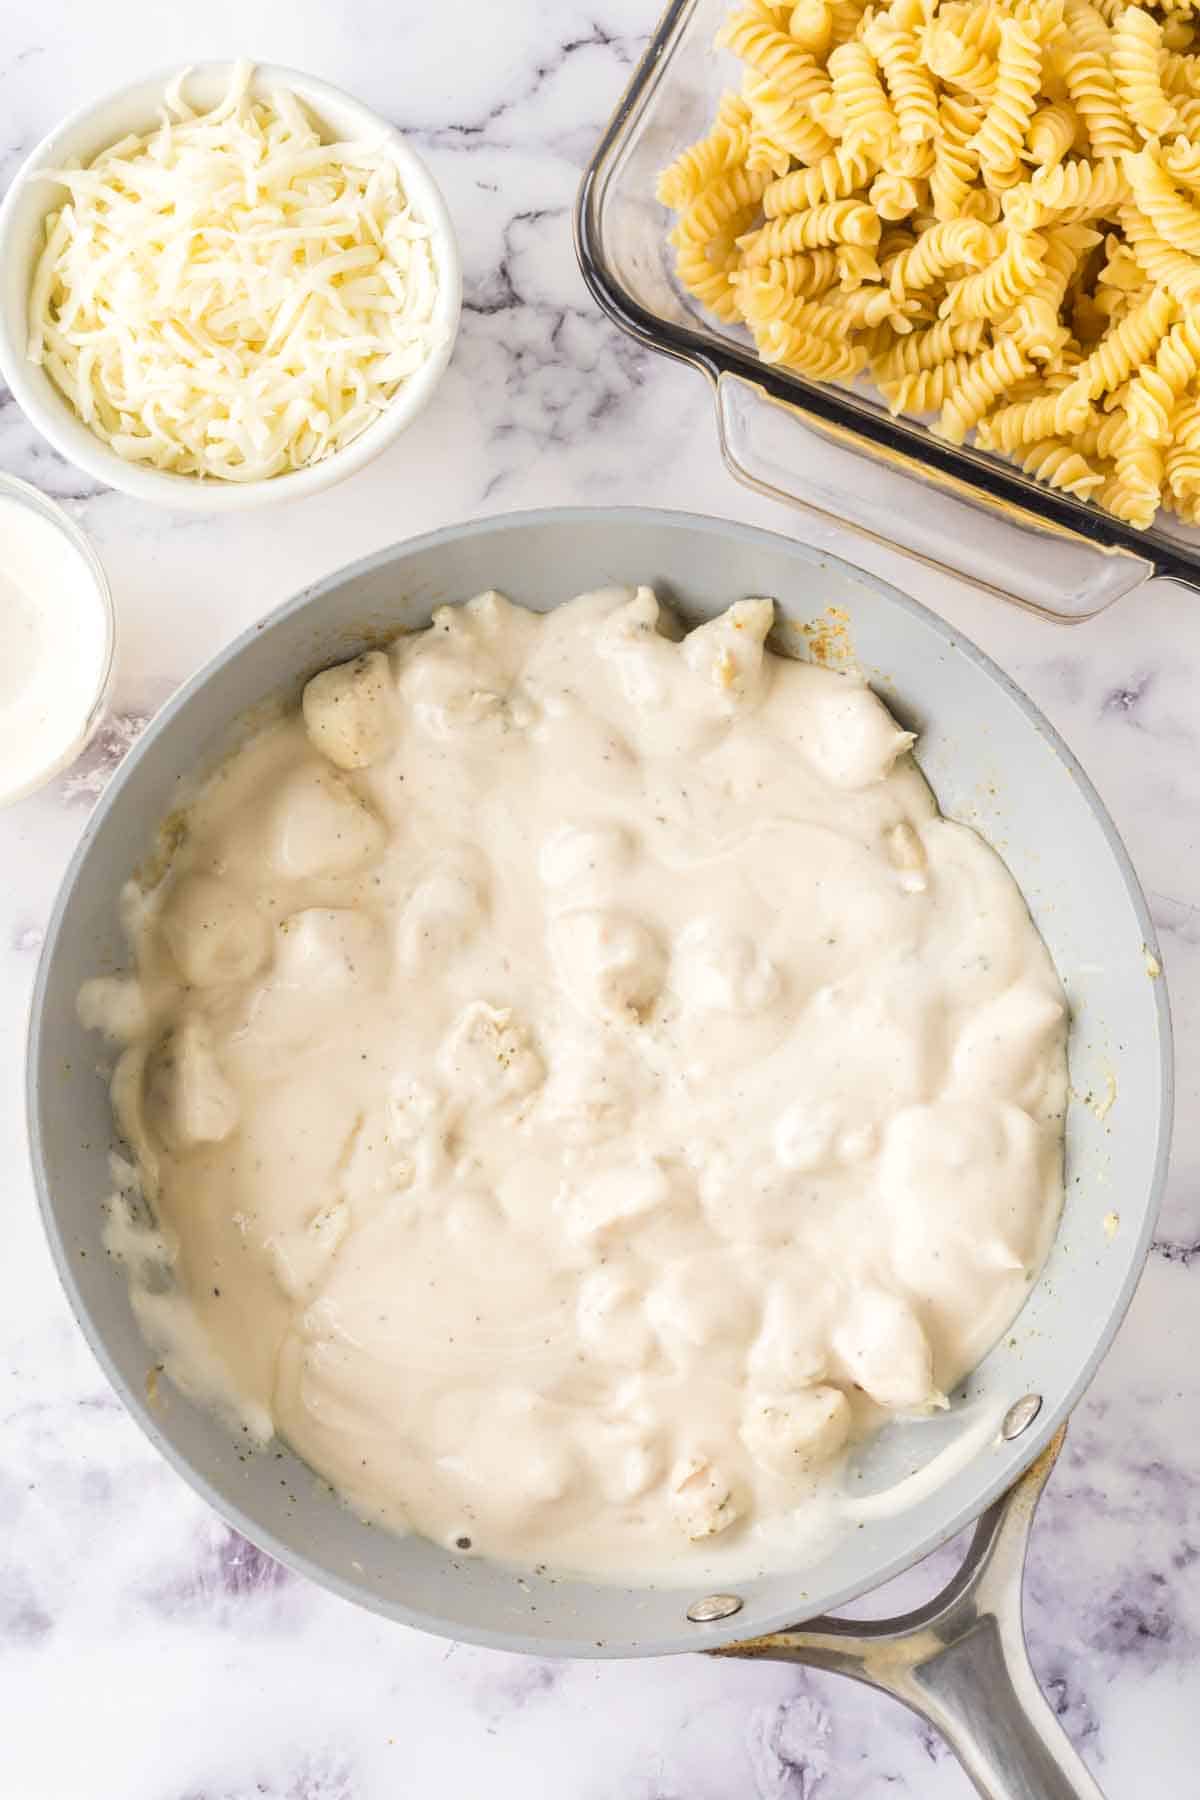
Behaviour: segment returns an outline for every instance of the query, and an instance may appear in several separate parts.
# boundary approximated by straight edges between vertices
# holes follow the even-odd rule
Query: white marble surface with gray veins
[[[147,71],[238,52],[303,68],[345,86],[410,131],[443,185],[462,237],[467,301],[459,350],[437,402],[405,439],[351,483],[296,507],[211,520],[168,516],[102,490],[51,454],[0,389],[0,466],[63,498],[100,550],[120,605],[123,651],[113,717],[83,762],[48,792],[0,816],[0,1092],[6,1231],[0,1278],[0,1791],[9,1800],[414,1800],[963,1800],[969,1786],[935,1737],[898,1706],[832,1676],[687,1658],[651,1663],[546,1663],[451,1645],[375,1620],[289,1574],[230,1532],[155,1455],[115,1400],[72,1322],[41,1237],[27,1165],[21,1091],[25,1010],[54,890],[94,799],[156,705],[240,628],[311,579],[392,540],[470,515],[571,502],[640,502],[733,516],[822,541],[916,592],[997,657],[1065,733],[1112,809],[1150,896],[1163,944],[1178,1029],[1180,1104],[1173,1173],[1156,1245],[1126,1326],[1077,1415],[1036,1529],[1026,1597],[1033,1656],[1066,1727],[1114,1800],[1181,1800],[1199,1790],[1194,1739],[1200,1688],[1200,1429],[1200,613],[1194,596],[1162,585],[1075,630],[1044,624],[746,495],[722,469],[705,383],[621,337],[595,310],[575,269],[569,216],[579,172],[655,20],[655,0],[342,0],[207,0],[207,4],[7,0],[0,37],[0,186],[51,124],[98,92]]]

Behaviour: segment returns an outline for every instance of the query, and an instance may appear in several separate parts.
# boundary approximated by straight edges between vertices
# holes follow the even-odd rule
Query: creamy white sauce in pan
[[[492,595],[437,613],[432,629],[314,678],[299,713],[265,727],[205,783],[164,881],[127,897],[137,979],[89,982],[82,1015],[125,1045],[114,1079],[114,1102],[173,1275],[164,1289],[154,1245],[115,1210],[112,1243],[129,1251],[134,1307],[179,1385],[284,1438],[364,1516],[465,1550],[582,1573],[680,1577],[702,1565],[747,1571],[793,1556],[827,1509],[845,1443],[890,1415],[928,1412],[1013,1319],[1047,1250],[1060,1207],[1066,1011],[1060,984],[1011,876],[981,837],[942,818],[909,752],[910,740],[862,680],[766,652],[772,603],[747,600],[684,638],[645,588],[588,594],[541,618]]]

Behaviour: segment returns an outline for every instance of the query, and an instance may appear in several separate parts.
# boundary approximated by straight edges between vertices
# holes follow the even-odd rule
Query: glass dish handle
[[[864,454],[840,428],[818,420],[793,403],[776,400],[746,378],[724,370],[714,376],[722,453],[733,475],[755,491],[786,502],[1010,602],[1063,623],[1091,618],[1156,575],[1155,560],[1124,549],[1102,546],[1006,504],[982,498],[967,484],[894,454],[894,467],[883,464],[881,451]],[[914,481],[922,486],[919,500],[914,492]]]

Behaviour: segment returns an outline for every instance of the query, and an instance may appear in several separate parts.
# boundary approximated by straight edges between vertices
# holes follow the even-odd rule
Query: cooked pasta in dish
[[[938,435],[1012,457],[1026,472],[1143,530],[1164,506],[1188,523],[1200,523],[1196,414],[1200,390],[1200,331],[1188,315],[1200,292],[1200,7],[1187,0],[1137,6],[1111,0],[806,0],[745,0],[715,40],[745,65],[740,90],[723,94],[712,130],[661,174],[658,198],[679,216],[671,234],[681,283],[721,320],[747,326],[762,360],[820,381],[873,377],[893,413],[929,416]]]

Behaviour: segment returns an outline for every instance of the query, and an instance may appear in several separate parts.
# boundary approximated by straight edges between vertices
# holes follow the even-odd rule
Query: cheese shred
[[[294,93],[278,86],[264,100],[252,91],[253,65],[238,63],[222,101],[199,114],[184,99],[185,72],[167,88],[157,130],[114,143],[85,168],[63,168],[49,176],[68,190],[69,200],[50,216],[31,292],[29,358],[43,366],[81,419],[122,458],[178,474],[247,483],[302,469],[341,449],[370,425],[445,337],[435,318],[438,281],[428,225],[415,217],[386,143],[325,143]]]

